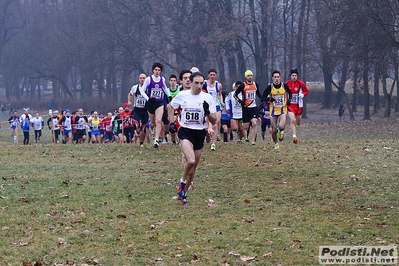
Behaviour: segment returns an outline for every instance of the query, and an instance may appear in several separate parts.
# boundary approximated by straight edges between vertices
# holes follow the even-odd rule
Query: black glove
[[[204,100],[203,105],[204,112],[206,116],[210,114],[209,108],[209,104],[205,101]]]
[[[267,97],[266,100],[268,102],[273,102],[276,100],[272,97]]]
[[[169,104],[172,100],[173,99],[172,96],[168,96],[167,100],[168,98],[168,102]]]
[[[169,132],[172,133],[176,133],[177,132],[177,128],[174,122],[173,122],[169,124]]]

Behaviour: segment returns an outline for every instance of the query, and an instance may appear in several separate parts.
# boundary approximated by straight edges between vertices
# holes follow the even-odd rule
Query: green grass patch
[[[17,146],[12,143],[7,129],[3,128],[0,135],[2,166],[0,177],[0,265],[20,265],[24,262],[35,261],[48,265],[74,263],[96,265],[317,265],[319,245],[386,245],[398,243],[399,215],[398,118],[387,120],[348,122],[325,122],[304,120],[298,130],[299,144],[292,144],[287,123],[286,140],[281,143],[279,151],[274,151],[272,143],[258,141],[256,145],[218,142],[217,150],[211,153],[209,144],[205,145],[203,156],[194,180],[195,188],[188,196],[189,206],[185,207],[171,197],[176,196],[176,187],[181,176],[181,154],[178,146],[162,145],[157,151],[149,146],[145,148],[125,144],[79,145],[52,145],[47,130],[40,145]]]

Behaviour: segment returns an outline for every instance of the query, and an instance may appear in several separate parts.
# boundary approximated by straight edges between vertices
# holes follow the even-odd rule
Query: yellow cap
[[[245,78],[250,75],[254,76],[253,75],[253,72],[250,70],[246,70],[244,74]]]

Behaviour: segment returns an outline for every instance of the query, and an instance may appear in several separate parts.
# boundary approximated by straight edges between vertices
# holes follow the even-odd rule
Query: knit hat
[[[126,109],[129,105],[126,101],[123,106],[124,109]]]
[[[253,72],[250,70],[246,70],[244,74],[244,76],[245,78],[250,75],[254,76],[253,75]]]
[[[298,71],[296,67],[295,69],[291,69],[291,76],[293,74],[297,74],[298,76]]]
[[[198,68],[196,67],[192,67],[190,71],[193,73],[195,73],[200,72]]]

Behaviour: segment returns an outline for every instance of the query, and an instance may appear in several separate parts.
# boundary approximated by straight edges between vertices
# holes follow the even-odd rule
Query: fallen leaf
[[[250,219],[243,217],[242,216],[243,221],[247,222],[248,223],[254,223],[254,219]]]
[[[115,216],[120,219],[123,219],[121,218],[126,219],[127,217],[127,216],[122,214]]]
[[[192,260],[191,259],[190,263],[195,263],[200,261],[200,260],[196,254],[194,254]]]
[[[17,243],[11,243],[13,244],[21,247],[22,246],[26,246],[30,243],[24,242],[21,242]]]
[[[247,261],[251,261],[256,259],[256,255],[255,257],[241,256],[240,255],[240,259],[245,262]]]
[[[233,252],[235,251],[232,251],[228,252],[228,255],[239,256],[240,256],[240,254]]]
[[[264,258],[268,258],[272,257],[272,252],[270,252],[263,255]]]

